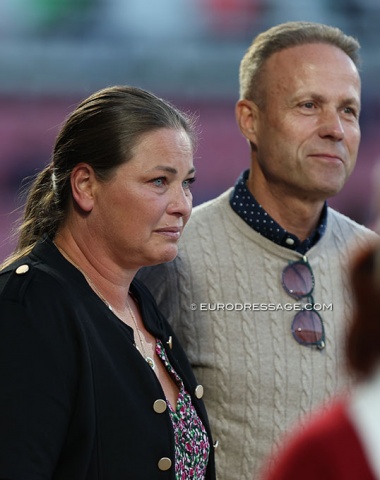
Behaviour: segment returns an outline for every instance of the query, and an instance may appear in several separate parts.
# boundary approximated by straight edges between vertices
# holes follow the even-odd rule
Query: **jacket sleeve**
[[[63,335],[61,344],[50,335],[46,327],[49,319],[47,314],[39,326],[38,318],[31,318],[23,305],[13,300],[3,299],[0,302],[0,478],[38,480],[51,478],[68,429],[74,395],[75,378],[70,377],[68,365],[73,360],[64,348],[65,339]]]

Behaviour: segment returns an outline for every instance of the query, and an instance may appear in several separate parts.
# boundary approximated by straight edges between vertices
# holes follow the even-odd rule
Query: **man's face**
[[[276,190],[278,194],[294,196],[308,200],[323,200],[339,192],[352,172],[356,161],[360,139],[359,115],[360,109],[360,80],[358,72],[352,60],[342,51],[334,46],[320,43],[294,47],[275,53],[266,61],[262,78],[265,95],[265,102],[263,107],[257,109],[255,132],[251,139],[257,148],[257,155],[253,167],[253,175],[258,173],[269,188]]]

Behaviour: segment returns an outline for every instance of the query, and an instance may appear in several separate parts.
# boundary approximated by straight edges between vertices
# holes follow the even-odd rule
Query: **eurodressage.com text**
[[[307,310],[322,311],[333,310],[333,304],[308,303],[304,304],[300,303],[258,303],[228,303],[218,302],[216,303],[198,303],[200,304],[193,303],[189,306],[191,310],[208,311],[298,311]]]

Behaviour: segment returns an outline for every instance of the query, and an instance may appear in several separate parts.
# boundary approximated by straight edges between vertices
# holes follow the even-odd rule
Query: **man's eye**
[[[184,181],[183,182],[183,187],[189,189],[191,186],[195,181],[195,177],[193,177],[188,179]]]
[[[351,107],[345,107],[344,109],[344,113],[352,115],[354,115],[356,118],[357,116],[356,110]]]

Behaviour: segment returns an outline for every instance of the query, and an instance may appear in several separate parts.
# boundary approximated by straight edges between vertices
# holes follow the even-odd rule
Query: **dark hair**
[[[359,52],[360,46],[358,41],[352,37],[343,33],[340,29],[326,25],[317,23],[300,21],[298,22],[287,22],[273,27],[255,37],[252,43],[246,52],[240,64],[240,70],[239,74],[240,84],[240,98],[245,99],[252,100],[259,105],[265,101],[264,90],[264,86],[261,77],[264,65],[267,59],[276,52],[292,47],[314,43],[323,43],[335,46],[347,54],[358,68],[360,61]]]
[[[380,246],[372,246],[371,248],[358,255],[353,264],[351,271],[351,283],[355,302],[353,319],[348,334],[346,348],[347,359],[349,368],[360,377],[365,377],[369,376],[380,361]]]
[[[128,86],[115,86],[100,90],[81,102],[69,116],[58,134],[53,151],[51,163],[39,173],[32,184],[26,201],[24,215],[18,231],[18,242],[15,252],[3,263],[3,267],[28,253],[42,236],[46,234],[53,238],[58,228],[66,218],[71,197],[70,175],[74,167],[80,162],[90,164],[99,180],[108,181],[118,167],[133,157],[133,149],[144,134],[163,128],[183,130],[187,133],[195,150],[196,134],[194,118],[180,111],[168,102],[145,90]]]

